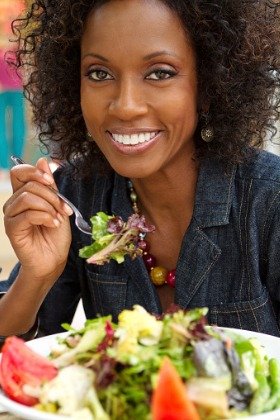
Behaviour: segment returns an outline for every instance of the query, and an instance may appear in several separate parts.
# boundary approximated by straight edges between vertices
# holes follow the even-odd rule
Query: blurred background
[[[7,51],[13,50],[14,44],[10,41],[14,38],[11,29],[11,22],[22,14],[31,4],[33,0],[0,0],[0,207],[2,210],[3,205],[10,195],[11,191],[9,176],[9,169],[11,165],[10,156],[13,154],[22,158],[29,163],[35,163],[38,158],[43,155],[38,143],[35,127],[32,124],[32,114],[27,102],[23,97],[21,81],[14,71],[9,67],[5,61],[4,56]],[[11,269],[16,261],[13,251],[5,234],[2,214],[0,221],[0,266],[3,270],[0,274],[0,280],[6,279]],[[267,149],[273,153],[280,154],[280,140],[279,133],[274,143],[267,143]]]
[[[4,230],[2,207],[4,203],[10,195],[11,191],[9,176],[9,169],[11,165],[10,156],[13,154],[22,158],[28,162],[33,163],[42,155],[38,143],[35,130],[32,124],[32,114],[27,102],[24,98],[22,91],[22,86],[21,81],[13,69],[8,66],[5,60],[5,55],[8,51],[12,51],[15,46],[11,41],[14,37],[11,28],[11,22],[22,14],[32,1],[30,0],[0,0],[0,206],[1,210],[0,225],[0,266],[3,270],[0,274],[0,280],[5,279],[16,260]]]

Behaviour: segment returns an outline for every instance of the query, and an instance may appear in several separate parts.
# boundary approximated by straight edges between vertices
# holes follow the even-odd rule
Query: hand
[[[3,207],[5,228],[13,248],[22,266],[22,271],[28,273],[29,279],[49,279],[54,282],[59,277],[65,266],[71,241],[71,233],[69,219],[68,215],[72,214],[72,210],[56,196],[56,194],[48,187],[57,188],[47,161],[43,157],[37,161],[36,167],[26,164],[13,167],[11,171],[11,181],[13,190],[13,194],[8,200]]]

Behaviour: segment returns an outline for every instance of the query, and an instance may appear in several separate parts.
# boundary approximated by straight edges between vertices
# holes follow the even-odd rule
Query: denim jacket
[[[184,308],[208,306],[208,322],[221,326],[252,330],[269,334],[280,336],[280,187],[280,158],[267,152],[261,151],[249,162],[233,166],[226,173],[223,165],[214,159],[206,159],[201,162],[198,179],[193,217],[183,239],[176,269],[175,303]],[[141,257],[134,260],[126,259],[122,265],[113,261],[103,266],[89,265],[77,255],[80,248],[91,243],[91,238],[76,229],[72,215],[71,225],[73,238],[67,265],[64,272],[50,291],[42,305],[39,312],[40,324],[40,336],[61,331],[61,323],[71,321],[80,297],[82,298],[86,316],[90,318],[100,315],[112,314],[115,321],[120,311],[138,303],[152,313],[161,313],[161,306],[155,287],[151,282]],[[59,190],[76,205],[87,220],[96,212],[101,211],[122,216],[125,220],[133,212],[128,194],[126,179],[114,173],[109,175],[94,174],[90,181],[81,180],[73,182],[63,169],[57,171],[55,175]],[[1,284],[3,292],[15,278],[19,267],[15,267],[8,281]]]

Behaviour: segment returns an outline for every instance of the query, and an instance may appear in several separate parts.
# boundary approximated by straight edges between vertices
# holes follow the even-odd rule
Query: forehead
[[[166,46],[171,49],[178,48],[178,44],[185,48],[189,41],[187,35],[178,16],[160,0],[112,0],[93,10],[88,16],[82,40],[82,48],[88,48],[90,44],[95,48],[104,47],[109,49],[122,47],[125,48],[132,45],[135,53],[139,49],[145,48],[148,50],[151,45],[155,48],[162,48]]]

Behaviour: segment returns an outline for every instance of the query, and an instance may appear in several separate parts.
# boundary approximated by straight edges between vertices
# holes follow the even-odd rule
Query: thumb
[[[39,158],[36,164],[36,167],[42,171],[42,172],[46,173],[51,176],[52,180],[53,178],[53,183],[50,185],[54,188],[57,189],[57,187],[54,180],[53,176],[52,171],[48,162],[46,158]]]

